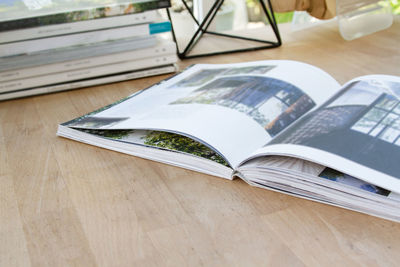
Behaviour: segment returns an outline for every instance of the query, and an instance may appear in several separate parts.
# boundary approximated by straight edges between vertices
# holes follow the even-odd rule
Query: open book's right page
[[[317,109],[310,113],[278,135],[270,142],[251,156],[251,158],[268,155],[278,155],[299,158],[317,163],[353,176],[359,179],[395,192],[400,193],[400,77],[380,75],[370,75],[361,77],[353,80],[344,85],[341,91]]]

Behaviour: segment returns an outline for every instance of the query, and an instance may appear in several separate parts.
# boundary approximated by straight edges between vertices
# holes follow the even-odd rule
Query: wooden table
[[[252,187],[239,180],[229,181],[56,137],[56,125],[110,103],[168,77],[168,75],[155,77],[23,99],[0,102],[0,266],[57,266],[64,265],[93,266],[160,266],[203,265],[210,266],[233,265],[243,266],[282,265],[296,266],[307,265],[398,265],[400,261],[400,224],[354,212]],[[281,26],[283,46],[276,49],[188,60],[178,63],[182,68],[194,63],[223,63],[271,59],[293,59],[313,64],[325,70],[342,83],[356,76],[375,73],[400,75],[400,22],[398,18],[390,29],[349,42],[341,38],[335,24],[322,25],[307,31],[292,33],[285,26]]]

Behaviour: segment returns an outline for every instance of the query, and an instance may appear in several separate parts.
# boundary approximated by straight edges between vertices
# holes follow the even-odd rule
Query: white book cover
[[[46,75],[54,73],[71,71],[72,70],[88,68],[97,66],[139,59],[154,56],[174,54],[176,49],[175,43],[171,41],[165,41],[159,40],[157,45],[152,47],[121,52],[119,53],[113,53],[91,57],[85,57],[78,59],[56,63],[50,64],[43,64],[43,65],[3,72],[0,72],[0,81],[5,82],[43,75]]]
[[[154,10],[141,13],[139,13],[102,18],[94,20],[86,20],[74,22],[50,25],[29,28],[0,32],[0,43],[5,43],[12,42],[56,36],[80,32],[83,32],[97,30],[111,28],[126,26],[137,24],[149,23],[155,21],[157,17],[157,12]]]
[[[33,88],[41,86],[88,78],[105,75],[152,67],[176,63],[178,57],[174,54],[170,54],[168,55],[164,55],[153,57],[144,58],[137,60],[132,60],[110,64],[89,68],[75,70],[28,78],[2,83],[0,85],[0,93],[16,91],[22,89]]]
[[[9,93],[0,94],[0,101],[36,95],[51,93],[93,86],[112,83],[130,80],[152,76],[176,72],[177,70],[177,66],[172,64],[171,65],[161,66],[140,70],[136,70],[122,73],[123,74],[116,74],[104,76],[96,77],[90,79],[86,79],[59,84],[39,87],[30,89],[17,91]]]
[[[157,35],[151,35],[149,36],[142,36],[109,41],[92,44],[82,45],[78,49],[74,46],[47,50],[36,53],[11,56],[9,57],[0,57],[0,79],[12,80],[18,78],[18,70],[42,65],[46,64],[50,64],[89,57],[101,56],[107,54],[116,53],[138,49],[154,46],[157,44]]]
[[[134,25],[110,29],[101,30],[51,37],[25,41],[2,44],[0,44],[0,56],[3,57],[15,55],[33,53],[35,52],[64,47],[75,46],[94,43],[126,38],[131,38],[137,36],[145,36],[170,31],[171,27],[170,22],[165,21],[157,23]]]

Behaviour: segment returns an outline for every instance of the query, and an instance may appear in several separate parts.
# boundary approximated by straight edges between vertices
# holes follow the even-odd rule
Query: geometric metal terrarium
[[[258,23],[246,23],[245,26],[233,27],[218,27],[220,18],[227,13],[226,10],[229,9],[228,1],[222,0],[216,0],[212,4],[208,11],[204,12],[203,18],[199,18],[199,16],[194,14],[193,8],[189,6],[187,0],[179,0],[182,2],[184,11],[187,16],[183,19],[178,18],[180,14],[176,14],[171,10],[167,9],[167,14],[172,26],[172,35],[177,47],[177,54],[181,59],[230,53],[273,48],[281,46],[281,39],[270,0],[251,0],[257,4],[262,17],[262,21]],[[237,14],[245,9],[242,6],[237,8]],[[240,20],[234,18],[235,22]]]

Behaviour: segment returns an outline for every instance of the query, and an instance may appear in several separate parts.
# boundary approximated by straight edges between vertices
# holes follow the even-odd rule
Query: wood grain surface
[[[241,266],[358,266],[398,266],[400,259],[400,224],[342,209],[252,187],[239,180],[229,181],[56,137],[57,125],[110,103],[168,77],[160,76],[22,99],[0,102],[0,266]],[[294,59],[313,64],[325,70],[342,83],[356,76],[377,73],[400,75],[400,22],[397,18],[392,28],[349,42],[339,36],[336,23],[325,24],[306,31],[291,33],[287,25],[281,26],[283,46],[275,49],[194,59],[178,62],[182,68],[195,63],[226,63],[270,59]]]

